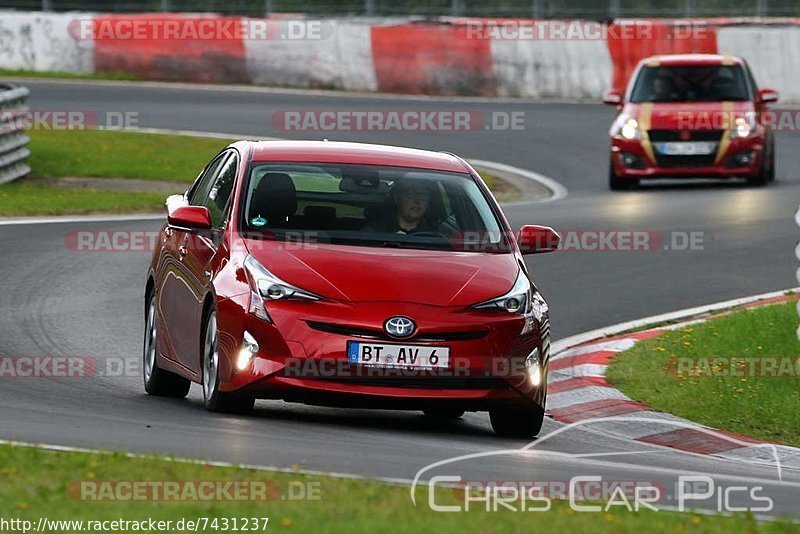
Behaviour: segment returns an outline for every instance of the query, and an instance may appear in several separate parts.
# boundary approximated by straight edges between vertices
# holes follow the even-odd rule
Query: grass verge
[[[376,532],[386,530],[412,532],[511,532],[530,530],[533,519],[538,532],[588,531],[595,532],[722,532],[739,531],[788,532],[792,526],[785,523],[758,524],[751,516],[711,517],[688,513],[615,511],[606,513],[576,513],[563,503],[554,501],[552,510],[534,515],[506,510],[487,512],[474,505],[468,513],[436,513],[427,506],[427,489],[419,489],[416,508],[411,502],[408,488],[376,482],[260,471],[171,462],[153,458],[129,458],[121,454],[104,455],[98,454],[54,452],[25,447],[2,445],[0,449],[0,517],[30,520],[35,526],[41,518],[55,520],[112,521],[121,519],[131,521],[218,518],[220,527],[225,517],[232,526],[235,517],[242,527],[242,518],[269,518],[269,531],[318,532]],[[266,486],[268,499],[259,501],[169,502],[149,500],[99,501],[92,500],[114,486],[120,492],[119,481],[195,481],[259,481]],[[440,504],[463,504],[454,491],[442,490],[436,494]],[[76,531],[76,526],[58,528],[50,523],[49,532]]]
[[[0,69],[0,76],[5,77],[19,77],[49,79],[91,80],[122,81],[137,81],[142,79],[128,73],[119,72],[97,73],[76,73],[60,71],[36,71],[24,69]]]
[[[150,134],[130,132],[90,130],[54,131],[38,130],[29,132],[31,139],[30,147],[32,154],[30,160],[33,176],[62,177],[109,177],[172,181],[191,183],[212,157],[233,140],[159,134]]]
[[[152,213],[164,209],[165,194],[157,193],[111,191],[92,189],[72,189],[54,185],[42,184],[31,184],[21,181],[0,186],[0,216],[69,215],[77,215],[97,213]]]
[[[231,140],[174,135],[92,130],[53,131],[37,130],[29,132],[30,138],[32,177],[64,178],[71,177],[117,178],[191,183],[212,156],[227,145]],[[161,193],[108,191],[89,187],[77,189],[23,179],[11,184],[0,186],[0,216],[64,215],[73,214],[157,212],[162,209],[166,195]],[[501,201],[514,200],[520,192],[508,183],[482,170],[485,181]]]
[[[652,407],[699,423],[765,440],[800,446],[800,343],[796,334],[798,319],[794,301],[759,308],[743,310],[640,342],[636,346],[613,359],[606,373],[608,381],[627,395]]]

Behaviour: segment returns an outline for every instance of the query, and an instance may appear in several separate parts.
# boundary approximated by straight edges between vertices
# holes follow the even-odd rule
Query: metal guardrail
[[[30,138],[20,126],[18,118],[21,113],[29,110],[26,101],[30,91],[24,87],[19,87],[5,83],[0,83],[0,184],[7,183],[25,176],[30,173],[31,169],[28,163],[30,152],[28,145]]]

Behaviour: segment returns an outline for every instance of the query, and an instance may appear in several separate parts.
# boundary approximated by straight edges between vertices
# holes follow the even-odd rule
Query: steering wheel
[[[412,232],[410,235],[417,237],[426,237],[439,238],[443,240],[448,240],[447,236],[440,232],[434,231],[422,231],[420,232]]]

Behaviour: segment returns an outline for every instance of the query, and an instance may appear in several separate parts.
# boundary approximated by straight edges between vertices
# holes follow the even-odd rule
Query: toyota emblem
[[[416,324],[409,318],[401,316],[395,316],[388,319],[384,324],[384,329],[389,336],[397,338],[407,338],[414,334],[416,330]]]

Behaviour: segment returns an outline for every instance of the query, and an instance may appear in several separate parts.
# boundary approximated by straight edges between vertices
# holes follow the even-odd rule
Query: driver
[[[417,178],[402,178],[395,183],[390,194],[388,208],[383,216],[369,224],[365,229],[371,231],[405,234],[425,232],[437,232],[436,226],[430,222],[431,211],[430,207],[437,192],[434,184],[428,180]]]
[[[673,99],[675,94],[675,84],[673,79],[666,75],[660,75],[655,77],[652,83],[652,91],[651,100],[656,101],[668,101]]]

